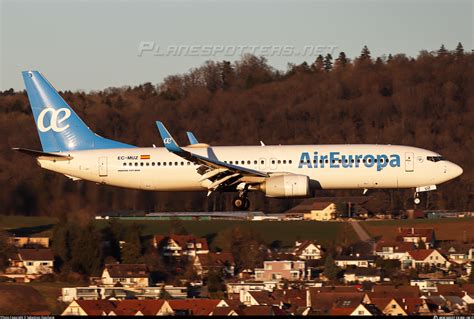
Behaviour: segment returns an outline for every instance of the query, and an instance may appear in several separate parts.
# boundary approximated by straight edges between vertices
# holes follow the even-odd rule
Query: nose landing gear
[[[421,203],[421,201],[419,197],[419,194],[416,192],[414,195],[414,204],[417,205]]]

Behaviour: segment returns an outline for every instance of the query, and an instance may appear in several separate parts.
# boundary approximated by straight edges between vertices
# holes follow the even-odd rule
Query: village
[[[362,241],[344,248],[327,247],[314,240],[303,239],[295,241],[292,247],[268,246],[252,239],[253,234],[241,235],[236,231],[230,234],[243,242],[240,251],[234,249],[215,251],[210,248],[207,238],[186,233],[179,228],[168,235],[156,234],[147,242],[154,260],[143,256],[134,257],[130,252],[130,242],[118,240],[121,259],[105,259],[96,275],[89,276],[79,284],[63,286],[57,300],[60,311],[57,315],[273,315],[459,315],[472,313],[474,309],[474,273],[471,268],[474,257],[474,242],[438,240],[434,229],[418,227],[399,227],[395,238]],[[0,278],[4,282],[29,282],[58,280],[58,254],[50,237],[22,236],[11,234],[7,239],[15,247]],[[102,246],[111,244],[103,241]]]

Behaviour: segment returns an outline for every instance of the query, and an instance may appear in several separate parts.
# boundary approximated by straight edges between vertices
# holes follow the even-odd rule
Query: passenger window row
[[[180,162],[123,162],[123,166],[185,166],[198,165],[198,164],[187,161],[186,162],[182,161]],[[240,160],[235,161],[224,161],[224,163],[239,165],[246,165],[244,164],[251,165],[252,161],[248,160],[246,161],[242,160]],[[292,164],[292,160],[272,160],[272,164],[278,163],[279,164]],[[258,164],[258,161],[254,159],[253,164],[256,165]],[[260,164],[265,164],[265,160],[260,160]]]

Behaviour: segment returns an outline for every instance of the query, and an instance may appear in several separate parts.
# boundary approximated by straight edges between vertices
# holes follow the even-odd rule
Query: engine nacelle
[[[310,192],[310,180],[308,176],[304,175],[281,175],[277,176],[273,176],[266,179],[260,186],[260,190],[268,197],[299,197],[308,196]]]

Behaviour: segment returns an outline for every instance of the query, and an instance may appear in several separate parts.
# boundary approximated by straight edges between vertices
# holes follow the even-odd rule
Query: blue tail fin
[[[47,80],[43,76],[39,71],[24,71],[22,73],[26,89],[34,117],[43,150],[46,152],[57,152],[75,150],[100,149],[113,148],[128,148],[134,146],[107,139],[99,136],[89,129],[88,127],[64,100]]]

